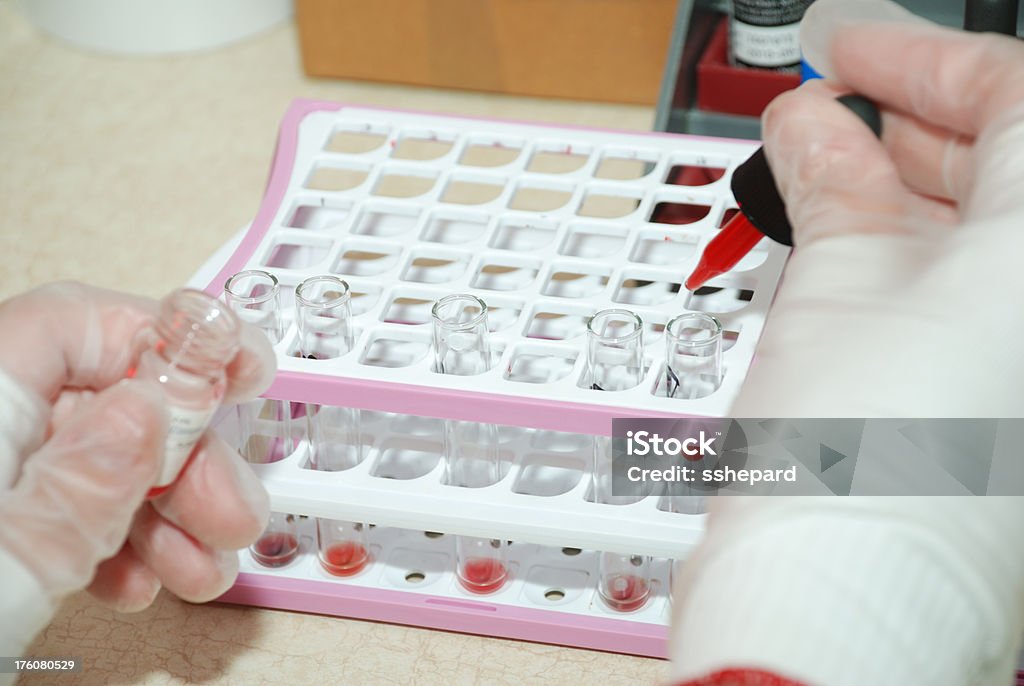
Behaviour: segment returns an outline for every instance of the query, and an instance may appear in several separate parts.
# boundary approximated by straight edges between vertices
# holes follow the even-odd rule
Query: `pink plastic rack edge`
[[[217,600],[225,602],[406,625],[480,635],[620,653],[663,659],[667,657],[667,626],[596,617],[584,617],[556,611],[507,606],[482,601],[464,600],[393,590],[348,587],[332,583],[242,573],[232,588]]]

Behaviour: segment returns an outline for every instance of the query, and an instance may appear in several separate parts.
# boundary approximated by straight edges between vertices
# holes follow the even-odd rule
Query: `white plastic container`
[[[17,0],[18,6],[38,27],[74,45],[103,52],[136,55],[150,55],[201,51],[220,47],[254,35],[288,19],[292,13],[292,0]]]

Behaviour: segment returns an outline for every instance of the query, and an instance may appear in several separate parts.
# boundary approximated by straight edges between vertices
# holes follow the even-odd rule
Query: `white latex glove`
[[[746,384],[733,412],[736,417],[1024,417],[1024,308],[1018,301],[1024,281],[1024,43],[1007,37],[971,35],[935,27],[887,1],[817,0],[801,27],[805,57],[831,80],[811,83],[774,101],[764,115],[765,150],[793,223],[795,246]],[[733,686],[798,683],[813,686],[987,686],[1011,683],[1024,622],[1024,504],[1020,498],[722,498],[713,503],[707,538],[678,580],[672,643],[673,676],[686,683]],[[849,90],[873,99],[883,111],[882,141],[832,97]],[[791,679],[757,681],[757,672]]]
[[[18,617],[0,620],[0,654],[16,656],[51,617],[58,602],[69,593],[87,587],[93,595],[123,611],[141,610],[150,604],[162,585],[186,600],[199,602],[215,598],[230,586],[238,571],[235,551],[258,537],[269,515],[267,495],[242,458],[209,431],[200,441],[189,465],[172,488],[152,501],[143,500],[156,479],[161,461],[167,422],[161,389],[153,382],[123,380],[138,354],[138,333],[155,322],[157,302],[75,284],[55,284],[0,303],[0,427],[7,429],[0,441],[0,562],[5,582],[0,606]],[[242,349],[230,365],[226,403],[252,398],[268,386],[274,373],[274,356],[261,332],[245,326]]]
[[[764,114],[765,149],[793,225],[795,246],[743,392],[734,409],[735,416],[826,417],[1024,417],[1024,354],[1024,308],[1018,299],[1024,285],[1024,42],[1008,37],[971,34],[935,27],[888,2],[857,0],[813,4],[802,28],[807,59],[836,81],[810,83],[775,100]],[[883,109],[883,134],[881,142],[855,117],[832,100],[838,89],[868,96]],[[898,21],[881,24],[866,21],[873,11]]]

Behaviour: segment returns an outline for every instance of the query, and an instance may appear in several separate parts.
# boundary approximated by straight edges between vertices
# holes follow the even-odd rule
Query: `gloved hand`
[[[1024,42],[1008,37],[970,34],[935,27],[889,2],[857,0],[813,4],[802,26],[806,59],[835,81],[813,81],[773,102],[764,114],[765,150],[793,224],[795,246],[743,393],[732,412],[737,416],[1000,417],[1024,417],[1024,396],[1015,380],[1024,379],[1024,357],[1018,353],[1024,336],[1024,315],[1014,296],[1024,288],[1024,93]],[[871,98],[883,109],[883,133],[881,142],[855,117],[831,99],[849,90]],[[874,11],[890,20],[881,24],[869,21]]]
[[[830,80],[810,83],[775,100],[764,115],[765,150],[794,228],[794,247],[746,384],[731,414],[737,417],[1024,417],[1024,358],[1018,353],[1024,336],[1024,311],[1016,299],[1024,280],[1024,43],[1007,37],[970,35],[937,27],[881,0],[816,0],[801,25],[804,56]],[[678,582],[672,642],[673,676],[684,683],[737,686],[749,684],[977,686],[1011,682],[1024,625],[1024,505],[1019,498],[779,498],[714,498],[705,542],[686,564]],[[851,91],[869,97],[883,109],[882,141],[833,98]],[[758,671],[793,680],[755,680]]]
[[[139,351],[140,332],[154,324],[157,302],[76,284],[54,284],[0,303],[0,448],[0,569],[4,569],[6,595],[20,592],[8,584],[18,581],[21,597],[8,596],[0,606],[18,610],[21,620],[0,622],[0,647],[10,656],[48,621],[61,597],[86,586],[93,595],[123,611],[141,610],[152,602],[161,585],[186,600],[200,602],[214,598],[228,588],[237,574],[236,549],[246,546],[260,534],[269,516],[267,495],[242,458],[210,431],[202,437],[188,466],[171,489],[153,500],[143,501],[158,474],[168,424],[162,392],[154,381],[124,380]],[[275,367],[273,354],[261,331],[244,326],[241,350],[228,367],[229,383],[225,404],[252,398],[269,386]],[[26,586],[34,582],[44,597],[42,604]]]

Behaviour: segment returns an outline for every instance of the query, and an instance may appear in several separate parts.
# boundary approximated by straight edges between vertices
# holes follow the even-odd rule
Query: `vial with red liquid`
[[[437,300],[432,309],[434,368],[437,373],[469,376],[485,373],[491,366],[487,305],[480,299],[470,294],[453,294]],[[447,419],[444,427],[444,463],[446,484],[465,488],[482,488],[497,483],[502,478],[496,425]],[[488,594],[499,590],[509,578],[508,542],[500,539],[465,536],[456,536],[456,571],[459,582],[467,591],[477,594]]]
[[[239,351],[241,323],[226,305],[198,290],[180,288],[167,296],[161,303],[151,346],[142,352],[134,372],[134,378],[155,380],[161,385],[167,402],[169,425],[160,475],[148,495],[154,497],[164,492],[178,477],[224,396],[227,385],[226,367]]]
[[[508,554],[507,542],[499,539],[492,539],[464,536],[457,536],[456,541],[457,577],[463,588],[472,593],[487,594],[497,591],[504,585],[508,578]]]
[[[622,309],[608,309],[596,313],[587,324],[587,382],[589,388],[608,393],[616,393],[634,388],[642,382],[644,371],[643,323],[640,317],[631,311]],[[651,581],[650,556],[602,552],[599,557],[598,592],[608,607],[619,612],[630,612],[641,608],[649,597]],[[614,493],[613,444],[610,437],[594,436],[590,499],[595,503],[620,506],[630,505],[643,499],[648,492]]]
[[[278,461],[292,453],[297,444],[292,402],[280,400],[261,398],[238,405],[239,452],[250,464],[263,464]],[[232,275],[224,284],[225,301],[239,319],[263,331],[271,345],[277,345],[284,337],[284,330],[279,281],[273,274],[260,270],[246,270]],[[254,561],[264,566],[275,568],[284,566],[297,557],[300,548],[295,515],[287,513],[273,512],[266,528],[259,538],[249,548]]]
[[[273,512],[267,527],[258,540],[250,546],[250,551],[255,561],[264,566],[274,568],[283,567],[292,561],[297,555],[299,551],[299,543],[295,515]]]
[[[364,523],[322,518],[317,518],[318,556],[323,569],[334,576],[346,577],[355,575],[364,569],[370,561],[370,557],[366,534],[368,528]]]
[[[598,586],[599,595],[611,609],[621,612],[632,612],[644,606],[650,594],[651,576],[651,557],[642,555],[624,555],[615,553],[601,552]]]
[[[298,354],[309,360],[328,360],[348,354],[353,346],[351,295],[348,283],[334,276],[314,276],[303,281],[296,289],[296,321],[298,333]],[[362,454],[359,409],[308,404],[305,409],[310,447],[310,466],[318,471],[344,471],[359,464]],[[336,519],[316,518],[318,558],[323,569],[331,575],[342,577],[353,576],[363,570],[371,561],[367,535],[369,526],[363,522]]]

